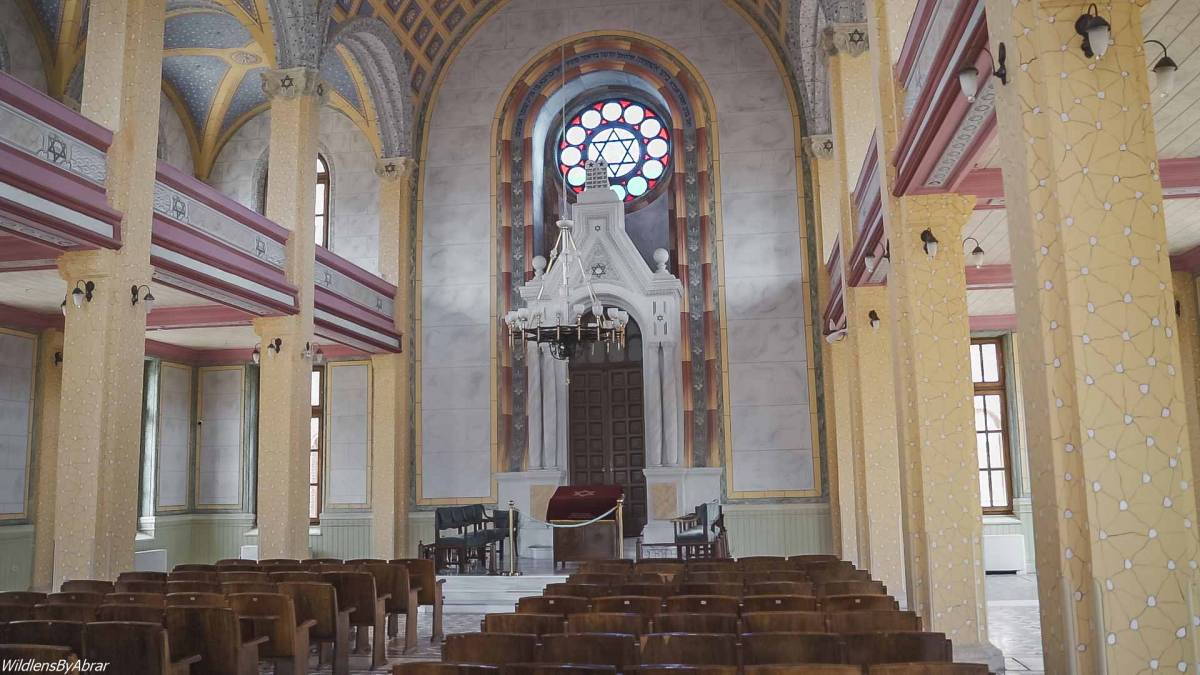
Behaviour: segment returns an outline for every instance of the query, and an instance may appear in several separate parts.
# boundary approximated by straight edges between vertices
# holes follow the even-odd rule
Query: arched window
[[[602,157],[608,162],[611,187],[627,203],[651,192],[668,174],[672,152],[670,135],[663,118],[647,105],[628,98],[610,98],[587,104],[568,120],[558,146],[558,164],[570,189],[577,193],[583,192],[585,177],[584,165],[587,160]]]
[[[323,156],[318,155],[316,162],[316,184],[315,207],[315,241],[318,246],[328,246],[329,240],[329,219],[330,175],[327,163]]]

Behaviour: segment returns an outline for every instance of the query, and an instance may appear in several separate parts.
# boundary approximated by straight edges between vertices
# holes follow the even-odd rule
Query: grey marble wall
[[[614,0],[601,12],[579,10],[595,5],[581,0],[515,0],[491,18],[469,40],[451,66],[435,101],[424,169],[421,348],[423,497],[465,497],[487,494],[487,461],[491,454],[489,345],[492,286],[490,251],[492,197],[490,187],[491,125],[506,85],[537,52],[569,34],[618,29],[635,31],[665,41],[696,66],[715,99],[718,117],[727,317],[730,334],[731,400],[734,486],[738,491],[812,489],[813,461],[806,376],[807,362],[795,168],[796,146],[783,79],[765,46],[744,19],[719,0]]]
[[[266,111],[252,118],[236,131],[217,156],[208,178],[208,183],[247,208],[259,210],[261,196],[257,193],[259,189],[257,169],[260,161],[264,158],[269,141],[270,125],[270,112]]]
[[[321,110],[319,134],[320,146],[331,168],[331,175],[330,250],[372,273],[378,273],[379,225],[378,197],[379,177],[375,174],[376,156],[371,145],[360,129],[340,111],[327,106]]]
[[[162,160],[189,175],[194,175],[195,171],[190,144],[183,125],[177,111],[165,95],[160,96],[159,148],[158,152]]]
[[[327,419],[328,426],[325,493],[325,505],[330,506],[364,505],[369,501],[370,391],[370,365],[366,363],[341,364],[333,363],[326,368],[330,379]]]
[[[32,439],[33,399],[36,338],[31,335],[6,332],[0,332],[0,518],[26,514],[26,495]]]
[[[0,35],[8,56],[8,74],[44,93],[47,88],[46,79],[38,47],[34,39],[34,33],[21,10],[18,3],[13,0],[2,0],[0,4]]]
[[[240,506],[243,469],[243,382],[244,368],[222,366],[198,369],[199,384],[197,408],[197,421],[201,424],[197,435],[198,471],[196,482],[196,503],[198,507]]]

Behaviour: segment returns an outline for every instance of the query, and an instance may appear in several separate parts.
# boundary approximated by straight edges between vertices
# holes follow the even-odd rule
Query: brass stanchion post
[[[616,513],[617,529],[618,534],[616,544],[616,559],[623,559],[623,535],[624,531],[623,522],[623,495],[617,499]]]
[[[515,513],[514,502],[510,499],[508,503],[508,521],[510,554],[509,569],[508,576],[514,576],[518,575],[515,568],[517,555],[517,550],[515,538]]]

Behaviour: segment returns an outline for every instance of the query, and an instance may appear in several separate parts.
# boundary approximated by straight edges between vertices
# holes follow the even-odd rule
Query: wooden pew
[[[737,614],[703,613],[661,613],[654,620],[654,632],[671,633],[708,633],[739,634],[739,618]]]
[[[873,595],[846,595],[844,596],[825,596],[820,599],[821,610],[828,612],[835,612],[865,610],[889,610],[898,611],[899,607],[897,601],[889,596]]]
[[[587,598],[564,596],[527,596],[519,599],[516,610],[519,613],[546,614],[557,614],[565,617],[571,613],[587,612],[590,604]]]
[[[763,612],[782,611],[786,612],[805,611],[816,611],[818,606],[817,598],[811,596],[789,595],[761,595],[757,596],[747,596],[742,599],[743,611],[748,612]]]
[[[566,632],[573,633],[622,633],[638,636],[650,632],[650,617],[636,613],[585,612],[568,615]]]
[[[193,664],[198,663],[202,658],[197,653],[172,660],[167,631],[162,624],[131,622],[95,622],[86,625],[84,657],[90,661],[109,663],[108,673],[135,673],[139,675],[190,675]]]
[[[160,581],[130,579],[128,580],[119,580],[115,585],[115,593],[141,593],[166,594],[166,581]]]
[[[711,595],[678,595],[667,598],[664,603],[665,611],[669,613],[699,613],[738,614],[740,603],[738,597]]]
[[[468,663],[501,666],[512,663],[526,663],[536,661],[538,636],[523,634],[481,633],[449,634],[444,641],[442,655],[443,661],[450,663]]]
[[[84,647],[84,623],[71,621],[39,620],[13,622],[0,627],[0,642],[12,644],[31,644],[68,647],[73,654],[82,655]]]
[[[33,618],[40,620],[73,621],[85,623],[96,620],[97,609],[99,605],[83,604],[69,604],[65,603],[57,604],[45,603],[37,605],[33,608]]]
[[[234,610],[244,627],[250,623],[253,627],[248,637],[266,636],[270,641],[259,648],[259,659],[268,659],[274,661],[276,674],[287,673],[294,675],[307,675],[309,647],[309,631],[317,622],[312,619],[298,620],[291,595],[275,593],[240,593],[227,596],[230,607]],[[255,617],[273,617],[269,619],[260,619]]]
[[[164,594],[149,593],[125,593],[117,592],[104,596],[102,604],[111,605],[117,604],[136,605],[151,605],[161,607],[165,607],[166,603]]]
[[[225,607],[228,605],[225,594],[219,593],[210,593],[191,592],[187,593],[170,593],[165,596],[166,606],[192,606]]]
[[[808,664],[788,665],[774,664],[772,665],[748,665],[743,668],[744,675],[862,675],[861,667],[841,664]]]
[[[314,620],[314,624],[309,631],[310,642],[316,643],[320,648],[320,653],[323,658],[327,651],[332,651],[333,675],[349,675],[349,651],[350,615],[356,608],[347,605],[339,606],[339,597],[335,588],[331,584],[320,582],[284,582],[279,584],[279,592],[292,597],[297,619],[301,621]]]
[[[923,632],[901,632],[845,634],[841,636],[846,646],[847,662],[859,665],[869,665],[889,663],[939,662],[953,662],[950,642],[943,633]]]
[[[77,657],[68,647],[41,645],[19,644],[0,644],[0,662],[11,659],[24,660],[29,660],[39,664],[55,664],[61,661],[72,663],[77,662]]]
[[[128,571],[119,573],[116,581],[153,581],[165,583],[169,574],[164,572],[146,571]]]
[[[537,660],[541,662],[550,663],[595,664],[612,666],[619,670],[638,663],[638,638],[632,635],[608,633],[589,633],[569,634],[560,633],[543,635],[541,650]]]
[[[867,671],[868,675],[988,675],[986,664],[940,663],[899,663],[897,664],[878,664],[868,666]]]
[[[845,647],[838,636],[826,633],[747,633],[742,636],[742,647],[743,663],[747,665],[830,663],[846,663]]]
[[[560,633],[564,631],[565,620],[562,614],[499,613],[492,613],[484,616],[482,623],[482,632],[489,633],[509,633],[532,634],[540,636],[550,633]]]
[[[114,592],[114,582],[103,580],[78,579],[80,580],[66,580],[61,583],[60,587],[60,591],[64,592],[81,593],[93,593],[103,595]]]
[[[83,605],[92,605],[97,606],[103,602],[104,594],[95,592],[61,592],[47,594],[44,603],[55,605],[60,604]]]
[[[743,612],[742,617],[743,631],[748,633],[767,632],[815,632],[820,633],[826,631],[826,622],[824,613],[812,611],[773,612]]]
[[[432,627],[431,642],[437,642],[443,638],[443,589],[444,579],[440,580],[436,578],[436,567],[434,561],[423,559],[395,559],[388,562],[402,564],[408,569],[410,585],[418,590],[418,605],[423,606],[430,606],[432,610]]]
[[[717,665],[730,666],[738,666],[737,636],[728,634],[666,633],[652,633],[641,637],[643,664]]]
[[[479,664],[466,664],[439,662],[407,662],[393,666],[392,675],[502,675],[499,667]]]
[[[191,668],[194,675],[258,675],[258,647],[269,640],[264,636],[248,640],[243,639],[237,615],[230,608],[220,607],[168,606],[166,610],[166,623],[172,660],[183,660],[197,653],[202,659]]]
[[[165,620],[165,606],[127,604],[104,604],[98,607],[97,620],[103,622],[134,622],[155,623],[163,626]]]
[[[846,612],[831,612],[825,615],[829,632],[836,633],[899,632],[921,632],[921,624],[920,619],[914,612],[908,611],[882,610],[859,610]]]
[[[638,596],[625,596],[609,596],[592,599],[591,611],[603,613],[636,613],[651,618],[662,612],[662,599],[658,597]]]
[[[398,634],[399,616],[405,614],[405,640],[404,653],[410,653],[416,649],[419,597],[419,591],[411,585],[407,567],[398,563],[390,563],[378,560],[356,560],[349,562],[363,565],[367,571],[375,577],[378,592],[388,594],[385,609],[388,619],[387,636],[394,636]]]
[[[18,605],[30,607],[46,602],[47,594],[45,593],[28,591],[6,591],[0,593],[0,604],[11,605]]]
[[[374,577],[369,572],[329,572],[322,575],[323,581],[331,584],[336,588],[339,601],[355,607],[354,611],[350,613],[349,622],[356,630],[356,650],[361,651],[369,647],[371,656],[371,669],[377,668],[386,663],[386,642],[385,627],[386,603],[391,594],[377,590]],[[368,646],[368,630],[371,634]]]

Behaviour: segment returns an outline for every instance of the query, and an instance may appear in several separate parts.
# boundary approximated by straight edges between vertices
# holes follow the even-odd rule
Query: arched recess
[[[647,36],[606,31],[571,37],[546,49],[524,66],[501,97],[492,133],[495,148],[498,188],[496,247],[497,281],[494,300],[498,316],[521,304],[518,287],[533,276],[533,239],[537,218],[550,217],[526,207],[534,190],[531,169],[541,158],[534,130],[545,107],[560,100],[559,91],[582,78],[608,72],[621,73],[652,88],[649,92],[669,110],[676,155],[672,163],[671,222],[674,274],[684,282],[685,294],[678,323],[683,370],[684,433],[682,454],[692,466],[702,467],[719,463],[725,435],[722,412],[722,381],[716,235],[714,102],[696,68],[670,46]],[[528,445],[526,400],[527,374],[523,362],[515,361],[504,336],[496,335],[497,381],[511,386],[500,386],[497,435],[498,457],[506,471],[520,471]]]
[[[405,82],[405,75],[408,71],[408,61],[403,48],[390,28],[379,19],[368,17],[351,20],[339,25],[330,36],[325,49],[330,50],[342,45],[350,52],[365,80],[376,116],[373,126],[379,136],[382,157],[408,156],[412,149],[410,123],[412,112],[411,93]]]

